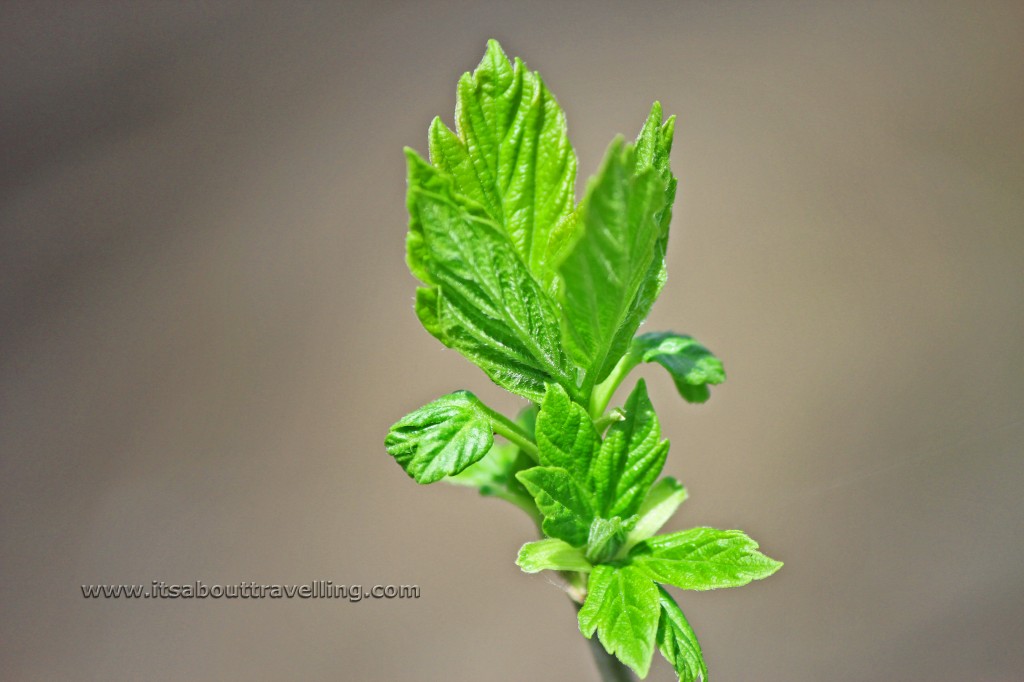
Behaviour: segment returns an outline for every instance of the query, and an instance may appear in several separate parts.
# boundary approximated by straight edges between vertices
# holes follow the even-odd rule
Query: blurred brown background
[[[404,268],[404,144],[423,150],[432,115],[451,121],[457,75],[474,67],[491,36],[542,73],[566,109],[585,180],[615,133],[635,134],[654,98],[679,117],[673,161],[680,180],[667,287],[646,328],[694,333],[725,360],[730,379],[704,407],[685,406],[656,367],[646,373],[673,448],[667,467],[692,493],[670,528],[704,525],[744,528],[787,565],[776,577],[745,589],[681,595],[717,681],[1024,681],[1024,419],[1024,4],[1008,3],[477,3],[5,2],[0,10],[0,450],[2,458],[0,679],[18,680],[593,680],[595,674],[567,601],[546,578],[519,573],[512,560],[532,528],[518,510],[452,486],[416,487],[386,455],[381,442],[390,423],[439,394],[466,387],[509,412],[517,407],[477,370],[420,330],[412,310],[414,281]],[[212,582],[418,583],[419,601],[95,601],[81,598],[82,583]],[[675,679],[660,661],[649,679]]]

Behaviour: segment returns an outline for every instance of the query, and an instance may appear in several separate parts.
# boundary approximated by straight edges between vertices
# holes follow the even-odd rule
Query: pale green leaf
[[[624,551],[631,549],[635,544],[652,536],[669,520],[679,506],[687,498],[687,493],[684,487],[675,479],[671,477],[665,477],[652,487],[637,512],[638,519],[634,527],[628,534],[623,547]]]
[[[669,593],[659,585],[659,596],[661,611],[657,634],[657,643],[660,651],[664,657],[675,669],[680,682],[708,682],[708,672],[697,637],[678,605]]]
[[[638,510],[650,488],[662,470],[669,447],[668,441],[661,441],[659,422],[647,394],[645,383],[641,378],[623,408],[625,419],[613,424],[609,429],[591,468],[591,474],[599,513],[603,516],[630,516]]]
[[[659,582],[690,590],[705,590],[746,585],[753,580],[766,578],[777,571],[783,564],[761,553],[756,542],[739,530],[721,530],[710,528],[696,528],[689,530],[650,538],[634,547],[629,556],[633,564]]]
[[[385,440],[385,448],[406,472],[419,483],[426,484],[459,473],[486,455],[493,443],[493,433],[490,419],[478,399],[469,391],[458,391],[442,397],[411,413],[392,426]]]
[[[536,421],[536,438],[541,465],[560,467],[566,470],[580,482],[586,482],[592,458],[600,445],[600,438],[586,410],[571,400],[565,390],[557,384],[549,384]]]
[[[670,374],[681,396],[689,402],[694,403],[706,402],[710,394],[708,386],[722,383],[726,378],[723,363],[707,349],[689,336],[670,332],[653,332],[637,336],[633,341],[630,352],[640,362],[655,362],[663,366]]]
[[[564,469],[552,467],[534,467],[517,473],[517,477],[533,497],[543,517],[542,530],[548,537],[561,539],[575,547],[582,547],[587,543],[590,527],[595,515],[590,494]]]
[[[577,370],[562,350],[560,320],[555,304],[527,270],[505,233],[483,213],[479,205],[453,193],[451,180],[426,163],[413,151],[408,149],[410,230],[423,236],[416,253],[436,293],[420,295],[421,300],[417,310],[427,329],[482,368],[498,385],[537,402],[543,397],[545,383],[559,383],[575,394]]]
[[[581,550],[572,546],[560,539],[550,538],[527,543],[520,549],[516,563],[525,573],[535,573],[546,570],[589,572],[592,568]]]
[[[654,649],[659,619],[659,593],[657,587],[649,578],[632,566],[616,567],[605,563],[594,567],[588,581],[588,593],[584,604],[578,615],[580,631],[589,639],[597,632],[599,639],[606,650],[632,669],[642,678],[647,675]]]
[[[610,561],[618,552],[637,519],[633,516],[626,519],[615,517],[610,519],[596,518],[592,521],[585,553],[587,559],[593,563],[602,563]]]
[[[539,75],[528,70],[519,58],[511,63],[497,42],[491,39],[478,69],[461,77],[457,88],[456,129],[454,133],[436,118],[430,127],[429,142],[431,162],[454,179],[457,192],[481,204],[492,219],[506,231],[520,256],[536,279],[546,285],[554,274],[551,257],[565,237],[561,233],[572,226],[566,219],[573,213],[576,157],[567,136],[565,115]]]

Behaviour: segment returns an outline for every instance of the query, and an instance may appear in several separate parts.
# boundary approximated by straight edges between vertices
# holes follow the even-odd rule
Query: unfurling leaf
[[[589,572],[592,568],[581,550],[561,540],[549,538],[525,544],[520,550],[516,564],[526,573],[535,573],[545,570],[570,571]]]
[[[664,657],[674,668],[681,682],[707,682],[708,672],[697,637],[678,605],[664,588],[658,587],[661,613],[657,634],[657,643],[660,651]]]
[[[668,332],[655,332],[638,336],[633,341],[631,352],[637,357],[639,362],[655,362],[663,366],[670,374],[681,396],[690,403],[701,403],[706,401],[711,394],[707,386],[721,384],[725,379],[725,372],[721,361],[706,348],[689,336]]]

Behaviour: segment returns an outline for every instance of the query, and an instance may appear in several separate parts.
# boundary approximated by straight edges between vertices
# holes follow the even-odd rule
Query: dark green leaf
[[[587,543],[590,527],[594,517],[593,503],[589,494],[565,469],[550,467],[534,467],[516,474],[519,480],[534,498],[538,508],[544,517],[542,529],[548,537],[561,539],[575,547],[582,547]]]
[[[668,332],[653,332],[638,336],[634,339],[630,352],[641,362],[655,362],[661,365],[669,372],[681,396],[689,402],[694,403],[706,402],[710,394],[708,386],[722,383],[725,379],[725,372],[721,361],[706,348],[689,336]]]
[[[658,582],[692,590],[705,590],[746,585],[753,580],[767,578],[783,565],[758,551],[758,544],[740,531],[708,528],[696,528],[690,530],[654,537],[637,545],[630,553],[631,562]]]
[[[492,446],[493,434],[490,419],[477,398],[467,391],[458,391],[436,400],[408,415],[392,426],[385,440],[386,449],[410,476],[419,483],[426,484],[459,473],[484,456]]]
[[[606,564],[594,566],[589,578],[587,598],[578,616],[580,630],[589,640],[597,630],[599,639],[606,650],[632,669],[642,678],[647,674],[653,653],[659,618],[659,593],[656,585],[646,576],[632,566],[616,567]]]
[[[661,609],[661,615],[658,627],[657,638],[658,647],[664,657],[674,668],[681,682],[707,682],[708,672],[697,637],[677,604],[667,591],[659,586],[659,597]]]
[[[608,431],[592,466],[592,477],[599,513],[604,517],[632,515],[638,510],[653,483],[661,472],[669,447],[668,441],[660,441],[660,428],[657,417],[648,397],[645,384],[641,378],[624,406],[625,419],[613,424]]]

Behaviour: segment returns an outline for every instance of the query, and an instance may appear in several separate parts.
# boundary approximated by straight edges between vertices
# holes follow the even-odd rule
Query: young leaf
[[[511,63],[496,41],[490,40],[483,58],[475,72],[462,75],[457,88],[456,131],[452,131],[437,118],[432,122],[429,137],[430,158],[433,164],[453,178],[458,192],[482,205],[492,219],[502,227],[535,278],[546,285],[552,278],[551,247],[559,241],[552,236],[565,226],[574,209],[576,155],[567,137],[565,115],[537,72],[529,72],[520,58]]]
[[[594,567],[590,575],[586,600],[578,615],[580,632],[589,639],[597,631],[599,639],[608,653],[615,655],[620,661],[631,668],[642,678],[647,675],[653,653],[659,618],[659,593],[657,587],[649,578],[632,566],[616,567],[605,563]]]
[[[585,558],[582,551],[561,540],[549,538],[542,540],[526,543],[520,550],[516,563],[525,573],[535,573],[545,570],[570,571],[588,572],[592,570],[592,566]]]
[[[687,498],[687,493],[684,487],[675,479],[671,477],[665,477],[650,490],[637,512],[638,520],[634,527],[628,534],[623,546],[624,551],[631,549],[635,544],[652,536],[669,520],[679,506]]]
[[[665,261],[672,211],[676,193],[677,181],[671,170],[669,157],[674,135],[675,117],[671,116],[662,124],[662,109],[659,102],[655,102],[636,141],[637,168],[652,167],[660,177],[664,188],[664,208],[655,216],[659,226],[659,235],[654,247],[654,255],[642,284],[627,313],[623,327],[634,333],[646,317],[667,280],[667,267]],[[604,375],[597,382],[604,380]]]
[[[479,400],[469,391],[458,391],[442,397],[411,413],[392,426],[385,440],[385,448],[411,477],[421,484],[431,483],[462,471],[486,455],[493,443],[493,433],[490,419]]]
[[[668,450],[668,441],[660,441],[660,428],[657,417],[647,394],[645,383],[641,378],[624,406],[625,419],[615,423],[611,426],[592,465],[592,476],[598,509],[602,516],[629,516],[636,512],[662,469]]]
[[[722,383],[725,379],[725,372],[721,361],[707,349],[689,336],[668,332],[653,332],[637,336],[633,341],[630,353],[636,356],[638,362],[656,362],[661,365],[669,372],[681,396],[690,403],[701,403],[706,401],[710,394],[708,386]]]
[[[594,509],[590,494],[564,469],[553,467],[534,467],[517,473],[517,477],[535,499],[538,508],[544,517],[542,529],[547,536],[563,540],[574,547],[582,547],[587,543],[590,527],[594,517]]]
[[[614,517],[610,519],[595,518],[592,523],[589,534],[585,555],[588,560],[593,563],[602,563],[610,561],[616,554],[624,542],[630,529],[636,523],[636,516],[625,520],[619,517]]]
[[[537,402],[543,397],[545,383],[559,383],[575,394],[575,369],[562,349],[559,315],[552,300],[529,273],[504,232],[484,214],[480,206],[454,193],[451,180],[429,165],[413,151],[408,149],[410,233],[418,234],[416,251],[410,251],[410,260],[417,259],[414,271],[432,286],[429,293],[419,293],[417,311],[427,330],[482,368],[498,385]]]
[[[580,210],[583,232],[563,262],[560,269],[563,280],[562,299],[565,318],[566,344],[575,361],[587,369],[587,382],[592,386],[601,381],[625,352],[634,333],[642,318],[633,315],[634,303],[655,257],[655,247],[662,233],[658,220],[664,208],[665,190],[663,180],[652,167],[637,169],[634,147],[619,140],[613,141],[598,175],[591,180]]]
[[[783,564],[768,557],[757,550],[758,544],[740,531],[708,528],[697,528],[651,538],[635,546],[629,555],[632,564],[658,582],[690,590],[705,590],[746,585],[753,580],[766,578],[777,571]]]
[[[600,438],[586,410],[571,400],[565,390],[557,384],[549,384],[536,421],[536,437],[541,465],[560,467],[568,471],[578,482],[586,481],[593,456],[600,445]]]
[[[661,611],[657,634],[657,643],[660,651],[664,657],[674,668],[681,682],[707,682],[708,673],[697,638],[681,610],[670,594],[663,588],[658,586]]]

